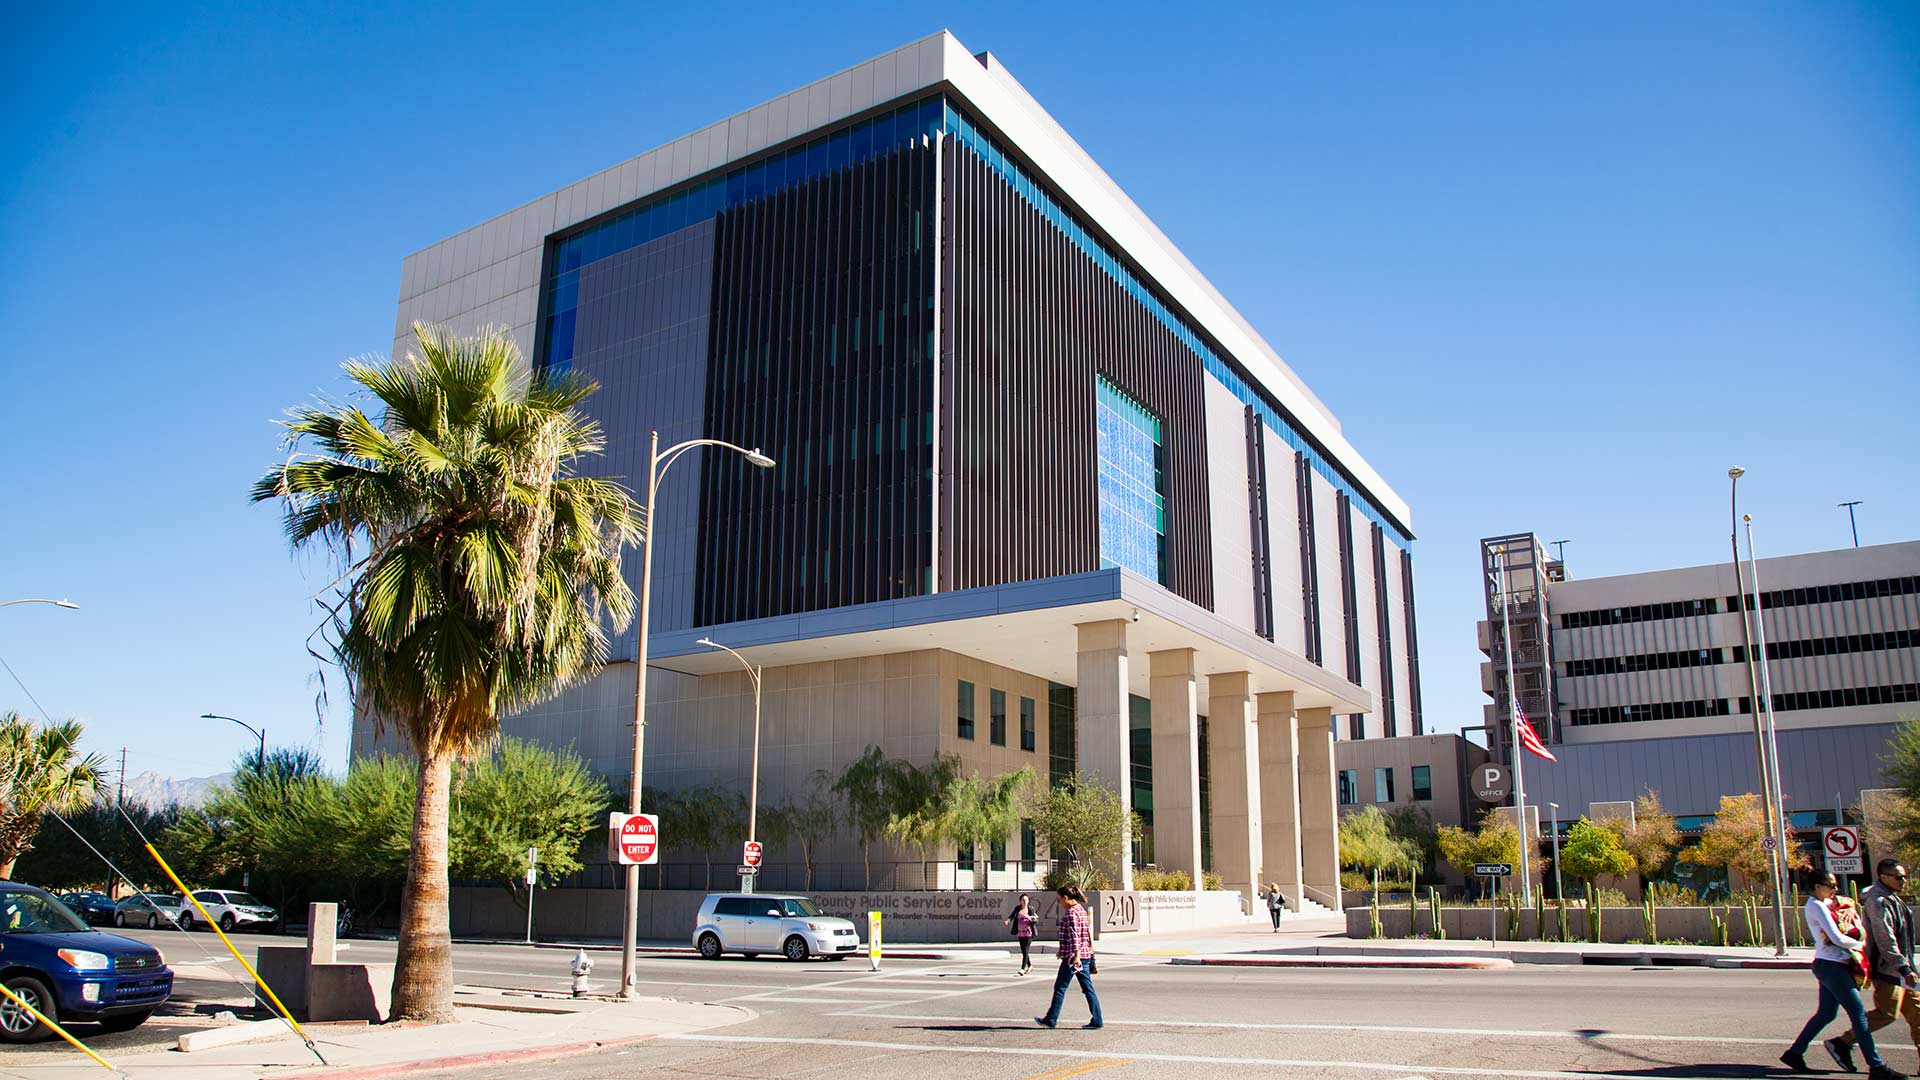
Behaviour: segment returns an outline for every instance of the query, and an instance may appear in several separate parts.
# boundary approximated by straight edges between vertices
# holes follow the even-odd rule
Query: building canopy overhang
[[[650,666],[698,676],[737,670],[736,660],[698,641],[705,637],[736,650],[756,664],[777,667],[931,649],[947,650],[1071,686],[1078,682],[1078,631],[1080,624],[1113,620],[1127,622],[1130,692],[1148,697],[1149,653],[1192,648],[1196,674],[1248,672],[1253,692],[1293,692],[1297,709],[1328,708],[1339,714],[1371,712],[1373,693],[1132,573],[1114,568],[1046,579],[943,593],[651,635]]]

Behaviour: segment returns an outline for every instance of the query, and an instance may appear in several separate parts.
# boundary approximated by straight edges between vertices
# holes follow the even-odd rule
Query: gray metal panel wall
[[[610,435],[605,456],[587,462],[592,474],[619,478],[644,500],[649,431],[658,429],[663,447],[702,434],[702,403],[705,395],[714,226],[708,220],[584,267],[581,273],[574,372],[601,385],[585,402],[585,409]],[[697,452],[676,470],[676,482],[662,486],[656,515],[662,524],[653,565],[652,625],[656,632],[692,626],[696,538],[699,522],[697,473],[700,464]],[[636,547],[623,555],[623,574],[637,587],[642,556]],[[613,641],[612,657],[631,659],[635,644],[631,628]]]
[[[1557,763],[1528,759],[1526,777],[1529,802],[1543,806],[1550,801],[1560,803],[1563,817],[1584,813],[1592,802],[1631,800],[1650,788],[1659,794],[1667,811],[1680,816],[1717,813],[1719,797],[1760,791],[1754,736],[1748,732],[1597,743],[1563,743],[1553,747]],[[1781,777],[1788,812],[1831,808],[1837,791],[1851,805],[1862,789],[1886,786],[1880,762],[1896,724],[1778,730]]]
[[[1199,358],[970,150],[949,139],[942,142],[942,185],[951,190],[951,212],[941,229],[953,273],[946,282],[951,350],[942,359],[941,588],[964,589],[1090,571],[1099,567],[1095,377],[1106,378],[1162,420],[1167,490],[1167,588],[1211,611],[1214,598],[1203,366]]]

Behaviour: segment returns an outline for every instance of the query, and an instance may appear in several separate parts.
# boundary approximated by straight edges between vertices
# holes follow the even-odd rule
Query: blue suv
[[[126,1031],[143,1023],[172,994],[173,974],[159,951],[139,941],[93,929],[48,893],[29,886],[0,881],[0,983],[54,1022],[97,1022],[109,1031]],[[0,1040],[19,1043],[51,1037],[53,1031],[12,1000],[0,996]]]

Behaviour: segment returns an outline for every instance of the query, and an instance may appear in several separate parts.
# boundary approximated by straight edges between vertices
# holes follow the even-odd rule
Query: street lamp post
[[[734,451],[759,468],[770,468],[776,463],[757,448],[750,450],[719,439],[690,439],[660,451],[658,430],[651,432],[644,518],[641,529],[643,547],[639,592],[638,624],[636,634],[636,682],[631,762],[629,812],[635,816],[641,813],[650,601],[650,575],[655,536],[657,491],[668,467],[684,453],[700,446],[714,446]],[[619,998],[633,998],[636,973],[639,864],[628,864],[625,877],[625,915],[623,929],[623,964]]]
[[[734,649],[707,638],[702,638],[696,643],[724,651],[734,657],[746,671],[751,680],[754,694],[753,725],[750,783],[749,816],[747,840],[752,843],[756,838],[758,767],[759,759],[761,722],[762,668],[751,663]],[[742,875],[742,892],[752,893],[757,874],[750,871]]]
[[[1781,779],[1777,735],[1770,683],[1770,663],[1767,650],[1761,587],[1759,580],[1753,542],[1751,515],[1743,515],[1742,519],[1747,531],[1748,573],[1756,598],[1755,624],[1758,665],[1768,767],[1768,781],[1774,802],[1773,815],[1780,827],[1772,853],[1774,885],[1773,891],[1777,940],[1776,955],[1785,955],[1783,894],[1785,889],[1787,828]]]
[[[1853,546],[1857,548],[1859,544],[1857,528],[1857,522],[1854,508],[1862,504],[1862,500],[1849,500],[1837,505],[1846,509],[1849,515],[1850,529],[1852,536]]]
[[[1758,769],[1762,788],[1763,822],[1776,852],[1783,843],[1781,823],[1777,815],[1779,804],[1774,784],[1775,775],[1762,718],[1762,691],[1755,653],[1753,630],[1748,614],[1746,573],[1740,559],[1738,534],[1737,481],[1744,475],[1745,469],[1737,465],[1727,470],[1730,481],[1730,541],[1736,578],[1736,590],[1750,691]],[[1783,863],[1784,851],[1774,861],[1774,905],[1777,956],[1785,956],[1784,917],[1780,867]],[[1754,595],[1756,608],[1760,599],[1756,585]]]
[[[1552,826],[1554,869],[1555,873],[1555,894],[1557,902],[1564,905],[1564,895],[1560,862],[1557,809],[1557,803],[1549,802],[1550,811],[1552,816]]]
[[[266,730],[262,727],[258,728],[230,716],[209,713],[203,714],[201,718],[212,719],[221,719],[233,722],[244,728],[257,737],[259,746],[258,755],[256,759],[256,775],[264,776]]]
[[[68,609],[76,609],[80,606],[67,599],[25,598],[0,602],[0,607],[12,606],[18,604],[48,604]]]

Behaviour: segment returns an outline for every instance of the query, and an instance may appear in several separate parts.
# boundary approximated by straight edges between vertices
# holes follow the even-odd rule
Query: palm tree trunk
[[[397,957],[392,988],[392,1020],[410,1020],[428,1023],[449,1023],[454,1020],[449,917],[448,831],[452,757],[451,753],[422,754],[407,876],[400,911]]]
[[[18,853],[11,853],[4,857],[4,861],[0,861],[0,880],[11,880],[14,865],[17,860]]]
[[[872,890],[871,880],[870,845],[862,844],[863,865],[865,869],[865,883],[864,888],[870,891]]]

